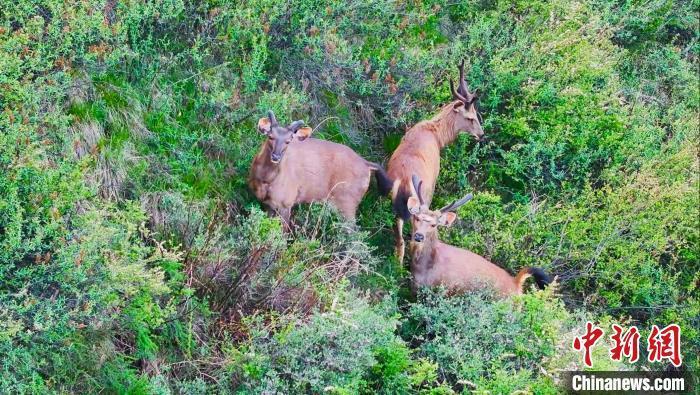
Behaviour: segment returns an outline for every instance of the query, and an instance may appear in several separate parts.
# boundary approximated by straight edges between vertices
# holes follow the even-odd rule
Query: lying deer
[[[399,262],[403,262],[405,247],[403,236],[403,223],[409,219],[406,203],[411,193],[411,176],[416,173],[425,183],[424,197],[426,204],[430,205],[440,167],[440,150],[455,140],[460,133],[467,132],[480,141],[484,133],[475,106],[478,98],[476,93],[470,92],[464,79],[464,61],[459,66],[459,84],[456,91],[450,79],[450,86],[453,97],[453,101],[443,107],[437,115],[430,120],[422,121],[411,128],[406,134],[388,162],[387,171],[392,183],[391,196],[396,217],[395,228],[395,244],[396,252]],[[388,193],[388,189],[381,192]]]
[[[542,289],[551,282],[542,269],[530,267],[522,269],[514,278],[501,268],[473,252],[446,244],[438,240],[437,226],[451,226],[457,217],[456,210],[472,198],[470,194],[437,211],[431,211],[423,198],[421,189],[422,183],[415,174],[411,180],[417,195],[407,199],[407,209],[411,215],[412,229],[412,236],[409,249],[412,258],[410,267],[413,279],[412,286],[414,291],[423,286],[445,286],[451,294],[460,293],[490,284],[502,296],[522,293],[522,285],[529,276],[534,277],[538,287]]]
[[[381,166],[363,159],[349,147],[328,141],[309,138],[312,132],[311,128],[303,126],[303,121],[296,121],[285,127],[279,124],[273,112],[269,110],[268,117],[259,118],[258,130],[267,137],[253,161],[250,172],[249,185],[257,198],[282,217],[285,229],[289,230],[291,210],[295,204],[329,200],[346,219],[354,220],[357,208],[369,186],[371,173],[375,172],[378,184],[384,189],[391,184]]]

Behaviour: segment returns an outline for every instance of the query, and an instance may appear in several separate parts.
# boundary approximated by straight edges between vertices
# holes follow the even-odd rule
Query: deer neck
[[[260,150],[254,159],[253,168],[253,175],[256,180],[265,183],[270,183],[276,179],[280,172],[285,159],[284,155],[280,162],[276,164],[270,160],[271,150],[268,143],[264,142]]]
[[[430,235],[426,236],[426,238],[423,242],[419,243],[412,241],[410,242],[409,247],[412,259],[411,262],[411,271],[414,276],[427,273],[433,267],[435,260],[435,256],[438,251],[440,241],[437,238],[437,232],[434,232]]]
[[[435,125],[435,135],[441,149],[450,144],[457,139],[460,131],[456,127],[456,120],[455,118],[458,114],[453,111],[454,103],[453,101],[442,108],[440,112],[431,120]]]

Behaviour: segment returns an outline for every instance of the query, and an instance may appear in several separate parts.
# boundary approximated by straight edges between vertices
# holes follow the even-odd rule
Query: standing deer
[[[422,183],[417,175],[412,175],[412,182],[416,196],[409,197],[407,201],[407,209],[411,216],[412,232],[409,248],[411,256],[412,287],[414,291],[423,286],[445,286],[451,294],[461,293],[489,284],[502,296],[522,293],[522,285],[528,277],[533,277],[541,290],[552,281],[541,268],[525,267],[514,277],[501,268],[473,252],[446,244],[438,240],[437,226],[451,226],[457,217],[456,210],[472,198],[471,193],[436,212],[430,210],[422,195]]]
[[[257,126],[259,131],[267,137],[253,161],[250,172],[249,185],[257,198],[282,217],[285,229],[290,230],[290,219],[292,207],[297,204],[329,200],[346,219],[354,220],[357,208],[369,185],[371,172],[375,172],[378,184],[385,190],[390,183],[384,170],[381,166],[363,159],[349,147],[328,141],[309,138],[312,132],[311,128],[303,126],[304,121],[296,121],[285,127],[279,124],[273,112],[269,110],[268,117],[260,118]]]
[[[430,205],[440,167],[440,150],[455,140],[459,134],[465,132],[471,134],[476,140],[481,140],[483,133],[475,105],[478,98],[476,93],[470,92],[464,79],[464,60],[459,66],[459,84],[456,91],[451,79],[450,86],[453,97],[453,101],[443,107],[437,115],[429,120],[423,121],[413,126],[405,135],[390,159],[387,168],[388,174],[393,183],[391,190],[391,196],[396,217],[395,228],[395,244],[396,252],[399,262],[403,262],[405,247],[403,236],[403,223],[409,219],[409,213],[406,204],[411,192],[411,176],[416,173],[425,183],[424,197],[426,204]],[[388,193],[388,189],[381,192]]]

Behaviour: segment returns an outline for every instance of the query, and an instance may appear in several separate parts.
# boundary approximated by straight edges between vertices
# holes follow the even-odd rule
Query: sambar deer
[[[286,231],[290,229],[291,209],[295,204],[329,200],[347,220],[354,220],[359,203],[368,189],[372,172],[376,173],[377,182],[385,189],[390,183],[384,170],[380,165],[365,160],[347,146],[328,141],[311,138],[312,129],[304,126],[304,121],[296,121],[285,127],[279,124],[273,112],[269,110],[268,117],[260,118],[257,125],[259,132],[268,137],[253,160],[249,177],[249,185],[256,197],[270,209],[282,217]]]
[[[514,277],[504,270],[486,259],[470,251],[442,243],[438,238],[437,228],[441,226],[451,226],[457,218],[456,210],[472,198],[471,193],[437,211],[431,211],[423,198],[421,189],[422,183],[418,176],[414,175],[411,180],[416,194],[407,199],[407,209],[411,216],[412,232],[409,250],[411,257],[412,288],[414,292],[422,286],[445,286],[450,294],[458,294],[488,285],[492,286],[501,297],[521,293],[524,281],[531,276],[535,278],[536,283],[541,290],[552,281],[541,268],[525,267]]]
[[[438,114],[431,119],[420,122],[407,131],[397,148],[392,155],[387,166],[387,173],[392,181],[391,196],[396,217],[395,228],[395,242],[396,254],[399,262],[403,262],[405,247],[403,236],[403,223],[409,219],[409,213],[406,206],[407,201],[411,194],[411,176],[416,173],[425,183],[424,196],[426,203],[430,205],[440,167],[440,150],[455,140],[460,133],[470,133],[476,140],[481,140],[483,136],[483,130],[479,120],[476,105],[479,96],[474,92],[470,92],[464,79],[464,60],[459,64],[459,84],[456,91],[451,79],[450,85],[453,101],[443,107]]]

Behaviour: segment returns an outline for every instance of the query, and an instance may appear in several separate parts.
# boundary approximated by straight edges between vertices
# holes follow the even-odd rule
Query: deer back
[[[434,247],[434,251],[430,254],[432,262],[416,262],[416,266],[424,268],[423,270],[417,268],[415,272],[424,274],[420,277],[421,285],[430,286],[444,286],[454,293],[459,293],[487,286],[491,287],[502,295],[516,294],[522,292],[514,277],[504,270],[481,256],[470,251],[446,244],[438,241]]]
[[[391,199],[395,201],[395,209],[405,220],[409,214],[405,211],[406,199],[412,195],[411,178],[413,174],[417,174],[423,181],[423,194],[425,201],[430,205],[440,167],[440,147],[434,135],[432,127],[429,123],[421,122],[408,131],[397,148],[392,155],[387,166],[387,172],[390,178],[394,180],[394,188]]]
[[[260,187],[252,187],[266,193],[264,197],[256,194],[261,200],[274,206],[288,207],[298,203],[306,203],[342,197],[360,200],[369,183],[370,170],[363,159],[347,146],[323,140],[309,138],[303,141],[291,141],[282,161],[276,165],[270,163],[264,147],[256,158],[251,171],[252,185],[264,184],[266,188]],[[275,177],[268,177],[271,173]]]

